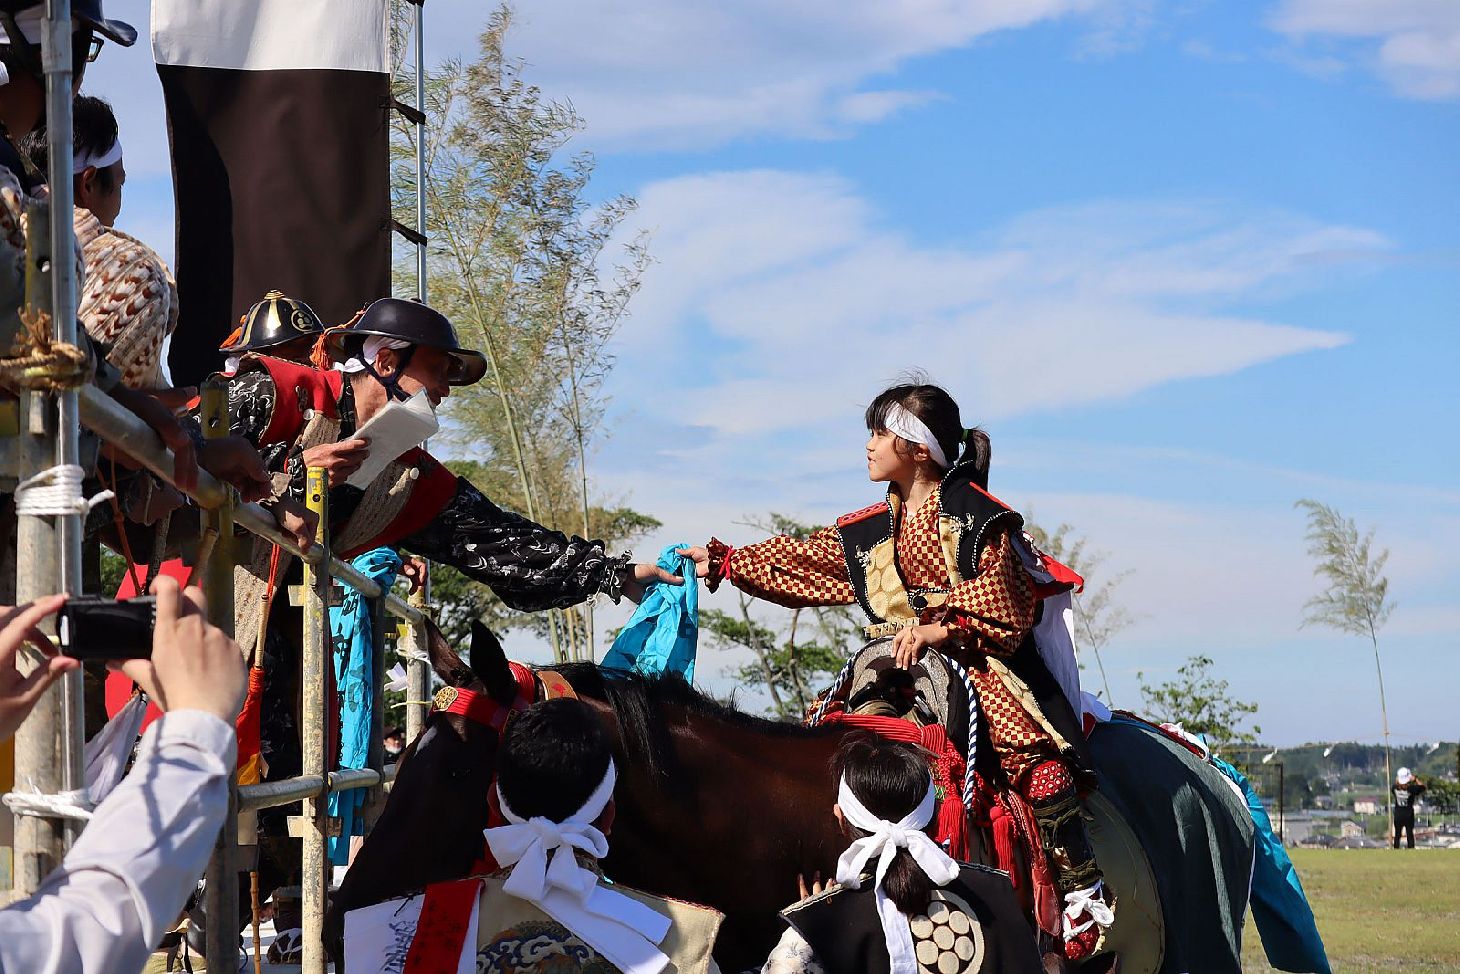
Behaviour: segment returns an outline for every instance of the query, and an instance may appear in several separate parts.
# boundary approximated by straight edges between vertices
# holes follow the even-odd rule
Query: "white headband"
[[[611,759],[603,779],[581,807],[561,823],[540,816],[525,820],[510,808],[498,787],[499,809],[510,824],[483,831],[492,855],[502,867],[513,867],[502,891],[536,905],[626,974],[658,974],[670,961],[657,947],[671,928],[669,919],[634,899],[599,884],[599,874],[577,863],[575,849],[601,860],[608,852],[608,841],[602,832],[593,825],[612,797],[617,771]]]
[[[884,425],[887,431],[911,442],[923,445],[928,449],[931,459],[940,467],[947,470],[951,465],[946,455],[929,428],[919,419],[899,403],[893,403],[887,411],[884,421]]]
[[[73,175],[78,175],[89,167],[103,169],[113,165],[122,159],[122,147],[119,137],[110,149],[105,152],[97,154],[86,152],[75,156],[73,162]]]
[[[839,784],[838,802],[847,823],[871,834],[854,842],[838,859],[836,882],[853,889],[860,888],[862,874],[871,858],[878,857],[875,872],[875,900],[887,945],[891,974],[917,974],[918,964],[911,936],[909,920],[885,894],[883,883],[890,864],[899,849],[907,849],[923,872],[940,888],[958,877],[959,867],[923,830],[932,821],[937,805],[936,791],[930,774],[927,792],[918,806],[895,824],[881,819],[867,810],[853,793],[843,776]]]
[[[332,369],[349,374],[365,371],[367,363],[373,367],[382,349],[399,349],[409,347],[409,342],[384,336],[373,335],[366,338],[359,356],[352,357],[341,363],[335,363]]]

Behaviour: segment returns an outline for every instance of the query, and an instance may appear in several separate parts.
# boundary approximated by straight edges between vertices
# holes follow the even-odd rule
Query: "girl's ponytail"
[[[991,457],[991,443],[987,434],[978,426],[963,431],[962,450],[959,459],[960,463],[972,462],[974,479],[982,489],[987,490]]]

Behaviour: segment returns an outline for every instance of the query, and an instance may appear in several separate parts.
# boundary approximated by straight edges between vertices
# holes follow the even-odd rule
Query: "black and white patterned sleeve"
[[[587,540],[551,530],[517,514],[499,508],[464,478],[458,478],[456,494],[430,525],[398,542],[408,551],[451,566],[491,588],[506,605],[516,610],[531,611],[575,605],[601,593],[617,601],[629,569],[627,558],[608,555],[603,542]]]

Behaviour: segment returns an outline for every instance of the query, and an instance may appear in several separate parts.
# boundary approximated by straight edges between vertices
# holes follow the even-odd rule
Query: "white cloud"
[[[1460,99],[1460,4],[1450,0],[1282,0],[1271,16],[1273,28],[1297,40],[1341,41],[1359,44],[1357,58],[1370,65],[1398,94],[1410,98],[1436,100]]]
[[[872,385],[910,367],[930,367],[949,381],[973,416],[991,417],[1113,399],[1174,380],[1226,374],[1278,357],[1342,345],[1346,336],[1231,312],[1229,305],[1301,288],[1388,247],[1383,237],[1368,230],[1325,224],[1284,213],[1248,212],[1216,204],[1108,202],[1026,214],[973,244],[933,248],[915,243],[884,225],[855,188],[835,175],[761,171],[702,175],[653,183],[642,191],[633,229],[648,229],[658,261],[648,272],[625,334],[626,351],[662,363],[708,347],[693,422],[734,436],[754,431],[811,430],[865,401]]]
[[[881,89],[875,83],[911,59],[962,48],[987,35],[1077,15],[1093,26],[1092,45],[1109,51],[1130,36],[1141,19],[1121,15],[1127,8],[1143,10],[1147,0],[797,0],[746,0],[730,4],[688,4],[671,0],[637,0],[586,4],[572,0],[536,0],[517,11],[511,49],[529,62],[532,80],[555,95],[568,96],[588,120],[594,145],[631,148],[700,147],[754,134],[828,137],[927,101],[929,93]],[[446,14],[464,22],[465,10]]]

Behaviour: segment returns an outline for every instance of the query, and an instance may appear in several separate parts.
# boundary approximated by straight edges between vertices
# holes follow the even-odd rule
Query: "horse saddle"
[[[926,653],[910,670],[895,665],[892,637],[884,637],[871,642],[852,656],[833,685],[823,693],[817,712],[810,722],[817,723],[834,707],[853,714],[903,718],[920,726],[941,725],[961,756],[968,761],[972,744],[970,715],[977,702],[971,686],[956,665],[937,652]]]

